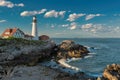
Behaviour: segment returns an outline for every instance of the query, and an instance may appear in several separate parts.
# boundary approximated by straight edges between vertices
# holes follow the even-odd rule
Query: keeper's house
[[[32,40],[33,36],[29,35],[31,36],[25,34],[23,31],[18,28],[10,28],[6,29],[2,34],[1,37],[4,38],[14,37],[17,38],[22,38],[30,40]]]

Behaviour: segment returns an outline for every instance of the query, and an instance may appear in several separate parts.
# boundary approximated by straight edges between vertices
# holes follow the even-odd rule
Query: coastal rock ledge
[[[112,65],[107,65],[107,67],[105,69],[103,73],[103,77],[102,78],[98,78],[98,80],[120,80],[120,64],[110,64]]]
[[[80,58],[85,56],[88,55],[89,52],[86,47],[83,46],[75,43],[74,41],[68,40],[64,40],[60,45],[56,45],[52,40],[44,41],[40,41],[28,40],[16,38],[10,38],[8,39],[0,39],[0,80],[2,79],[3,80],[39,80],[79,80],[79,78],[78,76],[80,76],[80,80],[88,80],[88,75],[87,78],[83,76],[87,76],[86,75],[79,73],[82,75],[70,75],[69,73],[65,73],[61,71],[52,69],[44,66],[40,64],[37,64],[43,61],[50,60],[54,58],[54,57],[58,59],[59,60],[64,58],[64,59],[76,57],[74,58]],[[36,75],[37,77],[39,79],[36,79]],[[53,54],[55,55],[53,58]],[[81,79],[82,78],[84,79]]]
[[[56,51],[57,49],[57,58],[60,59],[66,58],[64,59],[69,58],[74,58],[72,57],[77,58],[82,58],[87,55],[88,55],[89,52],[86,47],[83,46],[75,43],[74,41],[70,40],[66,40],[62,41],[62,42],[59,46],[58,44]]]
[[[53,40],[45,41],[41,41],[27,40],[19,38],[12,38],[8,39],[0,39],[0,65],[8,65],[6,66],[11,65],[9,66],[14,65],[14,66],[17,65],[21,64],[30,65],[34,65],[41,60],[47,59],[48,56],[48,59],[51,55],[51,53],[53,49],[56,44],[53,42],[51,41]]]

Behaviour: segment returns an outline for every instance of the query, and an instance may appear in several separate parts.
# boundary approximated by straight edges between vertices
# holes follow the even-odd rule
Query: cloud
[[[68,24],[63,24],[62,27],[68,27],[70,25]]]
[[[54,18],[60,17],[64,17],[64,16],[66,12],[67,11],[58,11],[60,12],[53,10],[46,12],[44,16],[45,17],[47,18],[52,17],[56,17]]]
[[[73,22],[70,24],[70,28],[68,29],[73,30],[77,28],[77,23]]]
[[[88,24],[81,25],[83,26],[80,28],[84,29],[88,29],[91,28],[93,24],[92,23],[88,23]]]
[[[78,26],[79,25],[75,22],[72,22],[72,23],[60,25],[60,28],[62,26],[64,28],[71,30],[75,30]]]
[[[15,4],[9,1],[5,0],[0,0],[0,5],[1,7],[5,7],[12,8],[16,6],[19,7],[23,7],[25,5],[23,3]]]
[[[93,17],[103,16],[100,14],[90,14],[86,16],[85,20],[89,20],[95,18]]]
[[[120,16],[120,14],[113,14],[113,16]]]
[[[35,11],[24,11],[19,15],[24,16],[31,16],[41,14],[45,13],[47,10],[48,9],[41,9],[43,10]]]
[[[73,13],[74,14],[70,14],[68,19],[66,20],[71,22],[74,21],[79,18],[85,15],[86,14],[81,14],[83,13],[79,14]]]
[[[120,32],[120,26],[114,27],[116,26],[108,26],[104,24],[97,24],[87,23],[89,24],[85,24],[81,26],[81,29],[84,31],[96,34],[101,33],[116,33]]]
[[[6,20],[0,20],[0,23],[2,23],[6,22]]]
[[[115,29],[114,27],[114,31],[119,32],[120,31],[120,27],[116,27]]]
[[[22,7],[24,7],[24,4],[22,3],[18,4],[15,4],[15,6]]]
[[[87,23],[89,24],[85,24],[81,26],[81,29],[88,32],[95,33],[103,32],[107,29],[105,29],[103,24],[97,24]]]

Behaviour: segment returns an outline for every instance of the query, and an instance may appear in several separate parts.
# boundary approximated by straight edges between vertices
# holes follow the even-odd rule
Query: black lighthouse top
[[[33,22],[36,23],[37,23],[37,19],[36,16],[33,16]]]

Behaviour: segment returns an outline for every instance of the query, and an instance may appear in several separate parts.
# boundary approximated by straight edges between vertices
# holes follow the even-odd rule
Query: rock
[[[0,66],[0,70],[4,69],[2,68],[4,67]]]
[[[9,54],[5,53],[0,53],[0,62],[2,62],[6,59],[8,58]]]
[[[101,80],[100,76],[99,78],[98,76],[97,80]]]
[[[50,58],[51,57],[51,53],[53,49],[53,48],[56,44],[51,40],[43,41],[33,41],[16,38],[14,39],[6,39],[0,40],[0,43],[1,44],[0,48],[0,65],[8,65],[10,63],[11,66],[12,64],[15,65],[21,64],[30,65],[36,65],[39,60],[42,59],[44,60],[45,58],[47,59],[46,57]],[[5,43],[4,44],[3,46],[1,43]]]
[[[58,48],[57,51],[58,49],[57,54],[58,59],[65,58],[72,58],[73,57],[78,58],[83,57],[87,55],[88,55],[89,52],[86,47],[83,46],[78,44],[75,44],[75,42],[71,40],[64,40],[59,46],[58,44]]]
[[[73,45],[75,44],[74,41],[70,40],[66,40],[62,41],[62,43],[60,44],[60,48],[63,49],[67,50],[68,49]]]
[[[14,58],[14,56],[13,55],[9,55],[7,59],[8,60],[13,60]]]
[[[55,80],[78,80],[78,77],[70,75],[71,74],[65,73],[59,73],[55,78]]]
[[[120,80],[120,65],[118,64],[114,64],[110,65],[107,65],[107,66],[103,73],[103,80],[105,79],[110,80]]]

